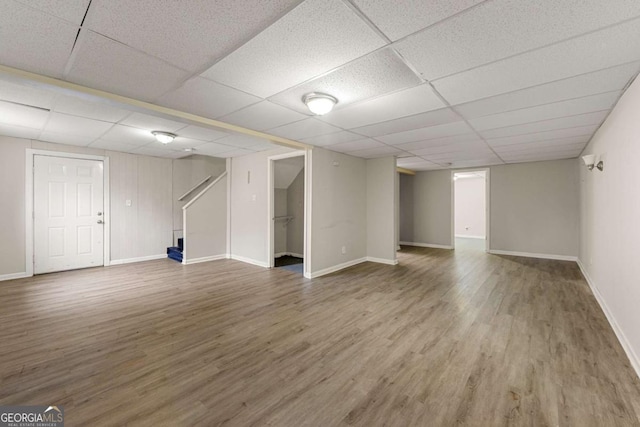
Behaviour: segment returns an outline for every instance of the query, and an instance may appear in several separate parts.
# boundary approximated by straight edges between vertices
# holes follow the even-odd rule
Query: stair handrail
[[[209,175],[189,190],[179,198],[178,197],[178,201],[182,201],[192,193],[203,184],[209,181],[212,177],[213,176]]]
[[[185,211],[188,208],[204,194],[211,188],[218,183],[221,179],[227,175],[227,171],[225,171],[199,193],[181,208]],[[183,229],[184,231],[184,227],[183,225]]]

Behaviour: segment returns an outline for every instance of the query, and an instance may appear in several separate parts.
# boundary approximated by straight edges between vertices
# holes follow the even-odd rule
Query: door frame
[[[25,180],[25,265],[27,277],[33,276],[34,272],[34,189],[34,157],[37,155],[84,160],[95,160],[103,162],[103,206],[104,216],[103,261],[104,266],[110,266],[110,199],[109,176],[109,157],[105,156],[80,154],[54,151],[31,149],[26,149]]]
[[[311,222],[311,150],[297,150],[290,152],[268,157],[267,201],[268,205],[267,214],[268,231],[267,238],[267,248],[268,264],[269,268],[274,268],[275,244],[275,240],[274,201],[275,197],[274,180],[274,161],[284,159],[295,157],[304,156],[304,221],[303,228],[304,232],[303,251],[303,276],[309,278],[311,269],[311,264],[310,260],[311,254],[310,246],[311,234],[310,226]]]
[[[490,195],[490,170],[489,166],[484,168],[479,168],[459,169],[451,170],[451,247],[455,250],[455,180],[454,178],[456,173],[475,172],[485,172],[485,219],[486,223],[485,228],[486,228],[485,245],[485,252],[489,252],[491,250],[490,239]]]

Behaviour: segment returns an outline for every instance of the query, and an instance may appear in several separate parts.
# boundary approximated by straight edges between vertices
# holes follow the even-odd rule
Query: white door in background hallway
[[[104,239],[103,161],[87,160],[36,155],[34,162],[34,274],[91,267],[103,265]]]

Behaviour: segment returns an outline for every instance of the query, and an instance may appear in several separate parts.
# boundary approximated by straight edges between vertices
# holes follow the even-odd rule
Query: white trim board
[[[167,258],[167,254],[159,254],[155,255],[147,256],[125,259],[113,260],[111,260],[110,264],[113,265],[119,265],[133,263],[148,261],[161,259],[166,258]]]
[[[454,249],[454,247],[450,245],[446,245],[434,244],[425,243],[411,242],[402,241],[401,240],[400,245],[408,246],[423,247],[427,248],[446,249],[450,249],[448,250]]]
[[[399,260],[395,259],[396,260],[378,258],[374,257],[366,257],[366,261],[370,262],[383,264],[388,265],[397,265]]]
[[[26,272],[21,272],[19,273],[12,273],[8,274],[0,275],[0,281],[5,281],[18,279],[30,277],[33,275]]]
[[[245,257],[231,254],[228,258],[238,261],[261,267],[266,268],[270,268],[269,263]]]
[[[499,255],[525,257],[543,259],[557,260],[568,261],[576,261],[579,259],[575,256],[561,255],[548,254],[534,253],[511,251],[489,249],[488,254]]]
[[[485,236],[481,236],[463,235],[455,235],[455,238],[463,238],[474,239],[485,240],[486,238]]]
[[[205,257],[202,257],[189,260],[184,259],[182,263],[184,265],[188,265],[200,263],[205,262],[214,261],[228,258],[227,254],[222,254],[218,255]]]
[[[600,306],[606,317],[616,336],[627,356],[638,377],[640,377],[640,359],[633,349],[629,341],[617,322],[611,311],[608,307],[603,297],[600,293],[597,287],[589,275],[580,259],[578,257],[577,263],[596,300]]]
[[[336,265],[314,272],[309,273],[308,275],[305,273],[304,277],[309,278],[315,278],[329,274],[367,261],[367,257],[360,258]]]

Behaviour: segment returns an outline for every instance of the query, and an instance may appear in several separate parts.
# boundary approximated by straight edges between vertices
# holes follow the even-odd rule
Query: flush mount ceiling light
[[[313,93],[306,94],[302,99],[305,104],[309,109],[313,113],[317,115],[323,115],[329,113],[333,108],[338,101],[335,97],[326,94],[320,93],[315,93],[311,92]]]
[[[168,144],[172,142],[175,139],[176,135],[172,133],[168,132],[160,131],[152,131],[151,133],[154,135],[157,141],[163,144]]]

